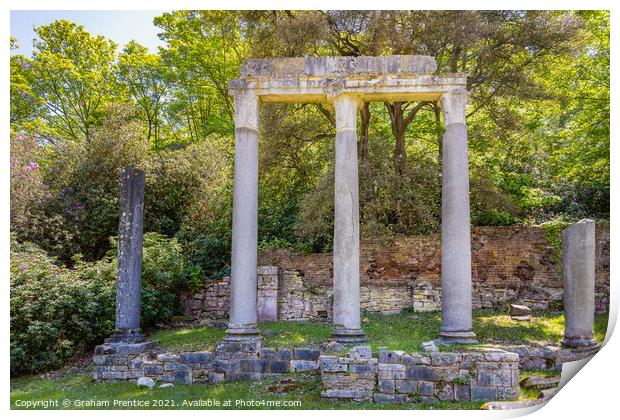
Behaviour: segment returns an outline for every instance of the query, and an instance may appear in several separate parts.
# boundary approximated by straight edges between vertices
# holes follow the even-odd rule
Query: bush
[[[12,237],[11,246],[10,312],[11,316],[10,346],[11,373],[35,372],[60,367],[65,360],[101,342],[112,333],[115,322],[115,283],[117,262],[113,249],[106,258],[94,263],[80,261],[80,255],[75,257],[75,264],[73,270],[57,265],[57,260],[49,256],[37,246],[29,243],[17,243]],[[178,300],[175,291],[185,281],[185,265],[178,242],[158,234],[148,233],[144,237],[142,290],[142,328],[146,330],[158,323],[169,320],[178,310]]]
[[[48,256],[39,248],[29,243],[21,244],[12,241],[11,246],[10,312],[11,318],[10,345],[11,373],[32,372],[59,367],[65,359],[75,355],[81,350],[110,334],[114,326],[115,303],[114,298],[114,268],[108,261],[102,261],[95,264],[80,263],[72,270],[56,265],[56,260]]]

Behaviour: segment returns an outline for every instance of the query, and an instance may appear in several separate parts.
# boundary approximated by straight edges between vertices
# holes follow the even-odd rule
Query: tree
[[[34,49],[32,63],[32,89],[42,103],[41,118],[47,123],[49,131],[40,134],[52,143],[59,137],[71,139],[83,138],[90,140],[93,128],[101,116],[102,110],[114,92],[114,76],[113,67],[116,44],[100,35],[93,37],[83,27],[65,20],[60,20],[34,29],[38,38],[34,42]]]
[[[10,57],[10,123],[12,128],[22,128],[30,121],[34,119],[38,110],[39,103],[32,89],[32,80],[30,68],[32,64],[30,60],[22,55],[17,54]],[[13,50],[18,48],[17,40],[12,36],[10,39],[10,49]]]
[[[168,88],[160,56],[156,54],[149,54],[147,48],[134,41],[127,44],[118,58],[118,79],[127,90],[135,102],[148,128],[147,141],[153,139],[155,149],[160,149],[160,118],[162,102]]]
[[[230,134],[233,129],[233,104],[228,94],[228,81],[237,76],[242,61],[246,56],[247,45],[241,35],[237,12],[215,11],[175,11],[155,18],[155,25],[163,30],[159,35],[168,45],[161,52],[164,65],[169,69],[168,76],[172,87],[169,113],[177,129],[183,127],[192,141],[203,139],[211,133]]]

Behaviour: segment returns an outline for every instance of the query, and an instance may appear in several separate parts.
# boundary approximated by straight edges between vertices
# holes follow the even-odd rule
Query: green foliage
[[[425,54],[435,56],[439,73],[467,72],[470,100],[467,111],[470,174],[471,221],[475,225],[539,224],[558,219],[609,218],[610,193],[609,12],[605,11],[171,11],[153,20],[164,45],[154,54],[133,40],[118,51],[113,41],[90,34],[79,25],[63,20],[37,27],[32,58],[15,55],[10,57],[11,103],[11,229],[19,240],[33,242],[71,267],[73,254],[81,253],[87,262],[103,258],[118,227],[119,170],[126,165],[142,168],[146,174],[145,228],[178,239],[188,260],[184,275],[193,287],[229,271],[231,233],[234,106],[226,88],[246,58],[339,55]],[[439,231],[441,207],[442,110],[438,101],[371,103],[360,111],[358,141],[361,237],[428,234]],[[262,105],[259,156],[259,242],[261,249],[285,247],[307,252],[331,251],[333,231],[333,168],[335,127],[334,110],[328,104]],[[17,137],[30,139],[18,146]]]
[[[54,142],[59,136],[71,139],[85,138],[90,139],[92,129],[96,124],[106,103],[113,93],[114,85],[113,63],[115,58],[116,44],[100,35],[93,38],[83,27],[65,20],[60,20],[34,29],[37,36],[34,43],[34,51],[30,69],[33,90],[43,103],[41,117],[47,122],[49,131],[40,133]]]
[[[115,285],[117,261],[113,250],[110,256],[93,263],[81,261],[80,256],[74,257],[74,268],[68,270],[33,244],[11,241],[11,293],[10,299],[11,321],[11,373],[34,372],[59,367],[65,360],[77,355],[110,335],[114,327],[115,311]],[[155,233],[146,233],[144,237],[142,284],[142,328],[147,330],[159,323],[169,320],[180,309],[176,293],[184,281],[184,264],[179,243]]]
[[[31,244],[11,243],[11,297],[10,301],[11,317],[11,372],[33,372],[59,367],[66,359],[78,354],[88,346],[100,341],[113,330],[114,323],[114,268],[109,262],[103,261],[93,264],[79,264],[72,270],[57,266],[55,260],[49,257],[39,248]]]
[[[562,231],[568,227],[569,227],[571,223],[562,219],[554,219],[541,225],[545,231],[546,237],[549,243],[553,246],[554,252],[554,256],[557,261],[561,261],[562,255]]]

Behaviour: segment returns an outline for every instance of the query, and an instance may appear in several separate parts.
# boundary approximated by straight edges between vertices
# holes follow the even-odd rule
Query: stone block
[[[225,375],[222,373],[210,372],[208,376],[208,382],[211,383],[216,384],[225,382]]]
[[[181,353],[179,359],[181,363],[188,364],[194,364],[207,363],[211,361],[213,357],[212,352],[193,352],[189,353]]]
[[[140,369],[143,365],[144,363],[142,359],[138,357],[128,361],[128,365],[129,369]]]
[[[418,383],[418,393],[422,396],[430,396],[434,395],[435,390],[435,386],[434,382],[424,381],[422,381]]]
[[[497,399],[497,388],[495,387],[479,386],[475,385],[471,385],[471,400],[480,401],[492,401]]]
[[[289,368],[289,361],[281,360],[273,360],[271,361],[270,362],[270,369],[272,373],[287,373],[290,371]]]
[[[515,316],[520,317],[527,317],[527,316],[531,317],[532,312],[530,308],[528,306],[515,304],[510,304],[509,307],[509,313],[511,318]]]
[[[374,403],[405,403],[406,401],[406,395],[402,394],[389,394],[375,393],[373,399]]]
[[[291,372],[301,372],[318,370],[319,366],[318,365],[318,361],[308,360],[290,360],[290,368]]]
[[[257,269],[257,275],[264,276],[277,276],[278,274],[278,267],[276,266],[258,266]]]
[[[352,399],[356,397],[356,389],[329,389],[321,391],[321,397],[323,398]]]
[[[427,381],[434,381],[439,379],[439,378],[435,371],[431,367],[425,366],[408,366],[406,369],[406,377],[407,379]]]
[[[431,361],[433,366],[448,366],[452,365],[461,361],[461,357],[460,354],[454,353],[435,352],[431,354]]]
[[[424,356],[414,353],[409,355],[405,354],[399,357],[399,363],[403,364],[414,365],[412,364],[419,365],[431,365],[431,358],[427,356]]]
[[[392,380],[379,379],[378,384],[378,389],[380,393],[389,394],[393,394],[395,391],[395,382],[396,381]]]
[[[149,365],[145,365],[141,368],[145,376],[152,376],[159,375],[163,374],[164,370],[162,365],[156,365],[153,364]]]
[[[339,363],[338,358],[334,356],[321,356],[319,359],[320,370],[327,372],[348,372],[348,364],[344,363]]]
[[[279,349],[277,353],[279,359],[284,360],[291,360],[293,357],[293,351],[289,349]]]
[[[320,350],[318,349],[306,348],[297,348],[295,349],[294,350],[294,359],[301,360],[310,360],[314,361],[319,359],[320,354]]]
[[[406,394],[417,391],[417,382],[413,381],[405,380],[399,380],[395,381],[395,391],[398,393],[402,393]]]
[[[460,401],[466,401],[470,400],[470,385],[468,384],[454,384],[454,392],[455,400]]]
[[[357,347],[353,347],[349,353],[350,357],[355,360],[360,359],[367,359],[372,358],[372,354],[371,347],[369,346],[355,346]]]
[[[261,372],[261,360],[257,359],[242,359],[240,360],[239,361],[239,368],[240,372]]]
[[[260,372],[243,372],[235,371],[237,372],[232,372],[230,375],[231,381],[240,380],[260,380],[262,377]]]
[[[259,356],[261,360],[262,359],[267,360],[271,360],[278,359],[278,354],[276,350],[271,348],[262,348]]]
[[[436,394],[438,399],[442,401],[452,401],[455,399],[454,396],[454,389],[453,384],[449,383],[444,383],[440,384],[436,384]]]
[[[399,360],[400,356],[404,355],[406,353],[402,351],[393,351],[381,349],[379,355],[379,363],[388,363],[390,364],[399,363]]]
[[[114,370],[116,371],[99,371],[97,375],[98,379],[107,380],[124,380],[128,379],[128,371],[118,371]]]
[[[349,367],[349,372],[359,374],[363,374],[376,373],[377,371],[377,367],[376,365],[368,364],[350,364]]]
[[[489,387],[497,385],[495,380],[496,376],[496,371],[484,370],[479,370],[477,374],[477,384],[480,386],[485,387]]]
[[[168,353],[161,353],[157,355],[157,360],[163,362],[176,362],[180,361],[180,355],[177,353],[172,353],[166,352]]]
[[[517,387],[501,387],[501,386],[496,388],[497,390],[497,399],[500,400],[512,400],[517,398],[519,394],[519,388]]]
[[[111,355],[103,355],[95,354],[93,357],[93,364],[96,366],[110,366],[112,365],[112,361],[113,359]]]

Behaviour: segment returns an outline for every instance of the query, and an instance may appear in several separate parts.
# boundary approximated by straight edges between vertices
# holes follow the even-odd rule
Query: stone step
[[[540,391],[537,398],[540,399],[549,399],[555,395],[557,393],[558,389],[556,388],[551,388],[547,389],[544,389]]]
[[[535,406],[543,404],[547,402],[550,398],[543,398],[545,399],[540,399],[520,401],[494,401],[488,402],[482,405],[480,409],[487,410],[510,410],[526,408]]]
[[[556,388],[559,384],[560,380],[559,376],[550,377],[536,376],[530,376],[525,378],[521,381],[521,385],[529,389],[543,389]]]

